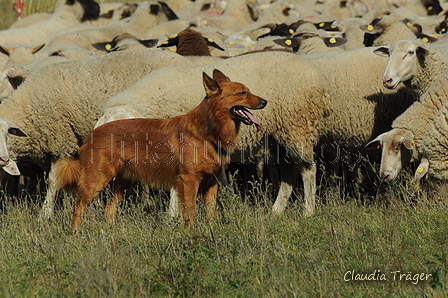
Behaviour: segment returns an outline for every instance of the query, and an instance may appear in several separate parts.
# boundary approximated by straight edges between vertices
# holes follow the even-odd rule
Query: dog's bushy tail
[[[78,159],[70,158],[63,158],[56,161],[52,166],[52,176],[55,187],[57,190],[64,189],[70,190],[71,189],[76,188],[77,183],[80,175],[80,163]]]

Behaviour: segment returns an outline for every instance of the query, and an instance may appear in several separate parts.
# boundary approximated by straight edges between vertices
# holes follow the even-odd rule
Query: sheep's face
[[[403,166],[409,164],[412,158],[412,151],[414,147],[414,135],[410,131],[403,129],[393,129],[390,131],[382,134],[368,144],[377,144],[377,148],[381,149],[382,157],[381,155],[380,175],[381,179],[386,182],[390,182],[394,180]]]
[[[376,54],[385,57],[389,57],[389,59],[382,77],[383,83],[384,86],[389,89],[395,89],[401,81],[405,83],[413,79],[415,75],[417,75],[421,66],[429,52],[421,45],[410,40],[402,40],[392,44],[388,47],[379,47],[373,52]]]
[[[23,131],[12,123],[9,122],[2,119],[0,119],[0,166],[8,173],[12,175],[20,175],[18,168],[14,161],[10,160],[9,155],[7,144],[7,139],[9,134],[13,134],[17,136],[27,136]]]

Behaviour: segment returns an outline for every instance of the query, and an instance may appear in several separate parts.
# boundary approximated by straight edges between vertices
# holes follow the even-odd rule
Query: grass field
[[[42,201],[39,197],[19,200],[3,197],[0,218],[0,297],[444,297],[448,296],[447,265],[448,216],[446,208],[432,199],[426,199],[415,190],[397,183],[384,189],[376,199],[368,202],[344,197],[338,183],[319,187],[319,210],[315,216],[305,219],[301,217],[301,200],[292,202],[283,217],[272,217],[269,212],[272,202],[271,195],[255,182],[253,191],[237,192],[238,186],[221,187],[217,219],[208,222],[200,207],[197,222],[192,230],[186,231],[180,223],[167,218],[164,211],[168,200],[166,195],[158,194],[151,197],[141,195],[122,203],[116,225],[108,224],[104,218],[100,201],[89,209],[78,235],[71,235],[69,231],[73,197],[66,194],[52,221],[39,223],[37,215]]]

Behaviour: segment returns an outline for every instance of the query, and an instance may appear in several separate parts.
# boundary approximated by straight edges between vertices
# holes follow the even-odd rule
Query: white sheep
[[[257,53],[232,58],[201,67],[192,67],[186,68],[170,67],[154,72],[142,79],[127,90],[110,99],[103,108],[103,115],[124,109],[137,111],[145,117],[170,117],[182,113],[193,105],[184,98],[201,98],[201,94],[189,87],[195,84],[192,73],[217,68],[243,82],[251,89],[270,101],[272,107],[278,106],[280,111],[267,110],[258,115],[261,123],[267,125],[266,132],[274,138],[280,145],[286,147],[293,160],[302,162],[294,165],[282,164],[282,180],[277,198],[273,208],[273,213],[281,213],[285,208],[293,187],[300,172],[304,183],[305,215],[312,214],[314,210],[315,178],[315,165],[312,151],[315,144],[320,141],[344,143],[357,147],[361,151],[363,147],[376,133],[386,131],[394,119],[404,111],[415,99],[412,92],[405,88],[398,90],[388,90],[381,87],[381,75],[387,62],[373,53],[369,47],[357,50],[339,53],[330,56],[316,55],[307,56],[307,60],[321,69],[320,79],[322,84],[318,88],[313,85],[313,94],[329,95],[332,112],[323,117],[325,113],[322,109],[327,108],[327,99],[318,98],[307,100],[307,108],[299,105],[298,110],[290,112],[290,101],[304,100],[301,93],[297,93],[296,88],[304,88],[302,74],[291,74],[288,70],[292,67],[302,69],[303,60],[296,55],[278,52]],[[248,135],[242,130],[241,141],[242,149],[260,142],[259,136]],[[314,112],[316,108],[322,110],[318,117],[306,115],[308,109]],[[363,61],[363,67],[369,68],[369,72],[359,71],[359,61]],[[269,63],[275,64],[275,71],[268,67]],[[272,75],[271,84],[263,84]],[[353,89],[354,82],[363,87]],[[293,83],[281,88],[286,81]],[[178,103],[165,105],[168,100]],[[177,88],[169,87],[175,81]],[[314,99],[322,104],[313,104]]]
[[[170,65],[194,65],[191,60],[170,51],[120,51],[88,59],[63,62],[58,65],[49,65],[31,73],[24,82],[0,107],[0,115],[4,115],[4,120],[13,122],[26,131],[29,136],[25,142],[16,138],[8,139],[9,150],[12,157],[18,164],[25,163],[36,164],[48,173],[52,160],[60,157],[74,155],[83,139],[94,125],[101,113],[101,108],[108,98],[129,87],[136,81],[153,70]],[[50,206],[50,215],[54,209]]]
[[[422,139],[422,157],[421,162],[416,171],[414,178],[414,180],[419,181],[426,173],[432,186],[437,189],[446,184],[448,177],[448,157],[447,153],[448,141],[447,133],[448,129],[448,111],[447,100],[445,102],[436,115],[428,127]],[[445,89],[441,91],[441,96],[445,97],[448,95]],[[442,85],[446,88],[446,79],[445,81],[445,85]]]
[[[415,33],[400,19],[391,15],[386,15],[376,18],[378,19],[373,20],[371,24],[365,25],[361,27],[365,31],[364,44],[367,46],[386,46],[392,44],[393,42],[405,39],[415,39],[416,37]]]
[[[110,40],[119,35],[124,33],[128,33],[138,37],[143,36],[148,29],[160,23],[177,18],[173,11],[163,2],[145,1],[140,3],[128,22],[122,22],[110,25],[110,26],[92,29],[87,29],[54,36],[47,43],[48,47],[64,44],[73,44],[88,50],[93,49],[92,44],[100,42],[104,42]]]
[[[395,179],[401,168],[413,159],[418,161],[422,154],[421,149],[422,137],[432,119],[442,105],[446,98],[437,93],[442,92],[448,74],[443,72],[446,67],[445,61],[430,45],[418,40],[402,40],[394,43],[388,47],[376,48],[375,53],[390,58],[383,75],[383,80],[386,87],[395,88],[401,82],[410,87],[420,95],[420,99],[392,122],[392,130],[381,134],[369,143],[379,142],[382,152],[380,171],[381,178],[388,182]]]
[[[94,0],[58,0],[56,3],[55,10],[50,18],[33,24],[27,27],[11,29],[0,31],[0,44],[4,45],[9,44],[43,44],[47,42],[50,36],[60,30],[87,20],[99,18],[99,6]]]
[[[315,183],[316,168],[313,156],[313,150],[314,142],[318,140],[319,121],[328,111],[327,83],[323,77],[323,73],[312,64],[296,55],[291,53],[281,52],[263,52],[226,59],[210,64],[202,66],[177,67],[173,66],[156,71],[146,76],[136,83],[132,87],[109,99],[103,108],[103,115],[108,115],[125,110],[130,111],[136,111],[146,117],[166,118],[182,114],[196,105],[203,96],[203,89],[191,87],[201,83],[200,75],[203,71],[208,72],[215,68],[221,70],[233,80],[242,82],[252,90],[269,101],[270,105],[267,110],[257,114],[257,118],[262,124],[264,132],[272,137],[282,146],[288,148],[290,156],[301,173],[304,184],[304,197],[305,201],[304,214],[309,215],[313,213],[315,208],[314,197],[316,188]],[[266,140],[265,135],[257,133],[251,129],[241,127],[238,149],[245,154],[236,156],[236,162],[247,163],[251,157],[247,155],[249,147],[263,149],[263,144]],[[289,173],[285,173],[284,182],[296,183],[287,178]],[[297,69],[306,69],[306,72],[298,72]],[[285,86],[285,82],[292,83]]]

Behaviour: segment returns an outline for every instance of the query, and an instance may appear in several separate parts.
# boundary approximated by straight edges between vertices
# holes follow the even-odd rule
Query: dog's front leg
[[[218,181],[216,177],[214,176],[211,176],[204,178],[201,184],[201,189],[200,187],[202,197],[203,197],[204,204],[208,218],[212,220],[215,216],[216,204],[218,192]]]
[[[200,177],[190,174],[181,174],[178,178],[178,191],[179,207],[181,211],[184,222],[186,228],[190,228],[194,221],[195,212],[196,206],[196,198],[200,182]]]

